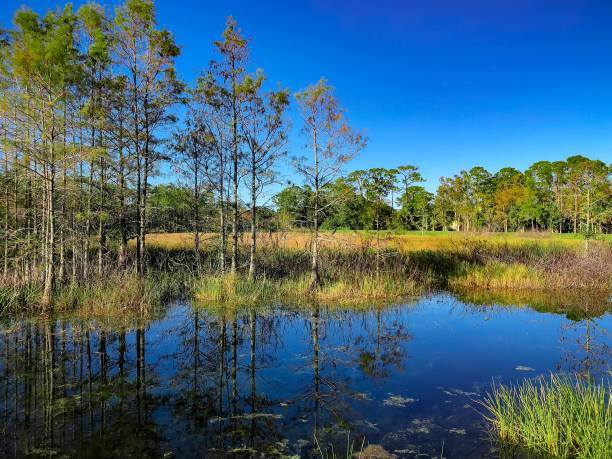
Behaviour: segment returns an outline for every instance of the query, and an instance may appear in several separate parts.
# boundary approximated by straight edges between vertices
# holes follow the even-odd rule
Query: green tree
[[[400,202],[405,201],[408,194],[408,190],[413,184],[418,183],[425,182],[417,167],[412,165],[401,165],[394,170],[400,180],[401,184],[403,188],[403,200],[400,196]],[[404,221],[404,226],[409,222]],[[404,212],[402,215],[406,215]]]
[[[44,272],[44,285],[42,302],[45,307],[50,307],[56,278],[57,180],[59,171],[66,155],[65,143],[61,142],[68,94],[66,89],[76,78],[78,73],[77,52],[75,39],[76,29],[76,17],[71,8],[67,7],[59,13],[48,13],[42,20],[30,10],[24,9],[17,12],[14,21],[16,26],[10,49],[12,75],[18,86],[18,90],[23,98],[19,104],[21,113],[28,125],[26,129],[29,133],[27,148],[29,155],[35,162],[28,165],[32,173],[42,180],[44,191],[43,215],[45,220],[42,253]]]
[[[497,220],[503,223],[504,232],[508,232],[510,222],[517,223],[520,215],[519,212],[520,206],[523,205],[528,198],[528,191],[523,182],[523,175],[515,169],[507,167],[502,169],[495,175],[496,189],[494,197],[494,204]]]
[[[213,72],[209,71],[198,78],[195,88],[190,93],[188,104],[188,118],[192,120],[194,133],[202,149],[203,173],[208,184],[216,195],[219,220],[219,269],[222,274],[226,271],[226,258],[227,234],[226,221],[228,198],[226,183],[228,176],[228,166],[232,150],[231,145],[233,134],[228,123],[231,118],[231,106],[227,103],[229,99],[227,90],[221,82],[217,81]]]
[[[206,156],[207,143],[206,132],[199,124],[199,120],[196,113],[191,109],[188,117],[185,121],[185,127],[174,135],[174,148],[177,154],[174,159],[174,169],[191,190],[190,196],[187,197],[186,202],[190,203],[191,213],[191,227],[194,237],[194,246],[198,271],[200,267],[200,235],[202,224],[202,217],[201,198],[205,183],[204,171],[206,166]]]
[[[156,12],[152,0],[128,0],[116,10],[114,37],[119,61],[129,75],[127,92],[131,95],[132,111],[129,122],[134,153],[136,158],[137,172],[136,192],[138,205],[137,269],[140,276],[144,276],[146,268],[145,254],[147,225],[147,202],[149,178],[155,171],[155,164],[164,158],[159,150],[162,140],[159,136],[163,127],[172,123],[177,119],[168,109],[177,102],[183,87],[176,78],[174,62],[180,51],[169,31],[156,28]]]
[[[89,3],[78,9],[78,15],[86,44],[84,59],[83,74],[80,90],[85,97],[83,113],[84,117],[83,128],[88,131],[90,144],[86,152],[89,168],[89,189],[87,195],[87,207],[85,211],[86,220],[83,256],[84,260],[83,276],[87,278],[89,274],[89,248],[92,226],[94,191],[93,183],[96,168],[98,172],[98,180],[97,195],[95,200],[96,214],[98,222],[98,275],[102,275],[104,263],[103,259],[106,251],[106,229],[108,194],[107,180],[108,146],[106,131],[105,120],[108,107],[111,57],[110,44],[112,40],[110,24],[104,14],[102,7],[94,3]]]
[[[298,227],[303,228],[308,227],[313,221],[312,211],[313,207],[313,193],[310,187],[306,186],[302,187],[293,184],[288,186],[274,196],[273,201],[281,220],[282,226]]]
[[[318,82],[295,95],[303,123],[302,132],[306,137],[313,154],[310,161],[303,157],[294,159],[295,168],[302,176],[308,185],[312,187],[314,193],[313,206],[313,231],[311,273],[311,283],[313,288],[317,288],[320,284],[319,261],[319,229],[320,219],[325,209],[321,202],[321,190],[337,177],[345,164],[359,152],[365,145],[366,141],[363,134],[356,132],[348,123],[344,115],[344,111],[333,94],[333,88],[327,84],[326,79],[322,79]]]
[[[365,186],[365,197],[374,203],[374,218],[372,227],[378,232],[387,226],[387,220],[384,216],[389,216],[391,209],[386,203],[385,199],[391,192],[394,186],[395,178],[395,170],[391,170],[382,168],[371,168],[366,171]],[[385,212],[388,208],[389,212]]]
[[[276,173],[275,168],[279,160],[285,153],[284,149],[287,142],[287,123],[285,119],[285,113],[289,103],[289,90],[271,91],[263,94],[261,86],[263,80],[262,75],[258,75],[254,78],[245,78],[244,85],[245,99],[244,118],[241,128],[241,135],[245,142],[249,154],[246,166],[250,180],[251,236],[249,270],[249,278],[254,281],[256,270],[257,210],[258,198],[264,193],[267,187],[276,181]]]
[[[421,186],[414,185],[409,187],[401,197],[400,202],[401,208],[398,215],[401,220],[404,224],[406,229],[413,229],[428,230],[430,225],[430,217],[433,211],[432,202],[434,195],[428,192]]]
[[[567,183],[572,202],[572,210],[573,232],[577,234],[579,225],[580,216],[584,215],[585,228],[587,232],[591,231],[594,204],[610,199],[610,191],[609,170],[606,164],[601,161],[593,160],[580,155],[569,157],[566,161],[568,166],[567,179]]]
[[[526,170],[524,174],[525,184],[529,191],[530,199],[529,206],[532,210],[531,214],[532,222],[537,222],[542,226],[552,228],[555,217],[552,185],[553,183],[552,167],[550,161],[540,161],[535,163]]]
[[[241,155],[241,147],[240,126],[243,116],[243,106],[247,91],[244,79],[248,77],[246,67],[248,56],[248,41],[237,27],[236,21],[230,16],[227,20],[225,29],[223,33],[222,40],[214,42],[221,57],[220,61],[212,61],[211,66],[211,74],[217,76],[217,83],[223,89],[219,94],[225,97],[222,102],[226,109],[223,113],[229,118],[225,121],[229,128],[229,133],[231,157],[232,207],[232,237],[231,272],[235,273],[237,269],[238,257],[239,203],[239,190]]]

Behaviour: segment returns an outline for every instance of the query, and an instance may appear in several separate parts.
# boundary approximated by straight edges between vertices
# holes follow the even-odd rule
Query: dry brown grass
[[[558,245],[570,247],[578,247],[585,241],[568,235],[561,235],[549,233],[484,233],[434,232],[410,232],[397,234],[385,231],[380,233],[380,246],[386,248],[393,248],[405,252],[428,250],[441,250],[456,249],[475,241],[484,241],[497,244],[520,245],[537,243],[544,245]],[[321,245],[329,248],[348,249],[376,247],[379,242],[375,231],[338,231],[338,232],[321,232]],[[269,247],[286,249],[307,250],[310,246],[312,238],[311,233],[304,231],[289,231],[285,232],[263,233],[258,234],[258,244],[262,247]],[[194,238],[192,233],[159,233],[147,235],[147,242],[149,246],[170,250],[186,250],[194,248]],[[215,233],[205,233],[200,236],[202,245],[209,243],[217,243],[218,237]],[[241,244],[248,245],[250,238],[249,234],[243,234],[241,238]]]

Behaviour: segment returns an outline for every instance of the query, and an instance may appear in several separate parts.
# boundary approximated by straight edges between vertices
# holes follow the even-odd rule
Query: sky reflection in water
[[[275,308],[231,314],[211,313],[182,302],[171,306],[162,317],[135,329],[98,325],[68,318],[52,322],[23,322],[4,325],[0,337],[0,410],[2,457],[22,456],[28,453],[81,456],[142,456],[211,457],[289,454],[320,458],[313,441],[315,432],[322,449],[333,443],[337,453],[347,443],[347,431],[358,450],[362,443],[379,445],[400,457],[439,457],[443,447],[445,458],[499,456],[488,437],[477,402],[495,380],[507,383],[555,371],[573,371],[605,378],[610,364],[612,315],[572,322],[562,314],[536,312],[526,307],[477,306],[464,303],[445,293],[402,305],[354,311],[333,310],[322,306],[299,310]]]

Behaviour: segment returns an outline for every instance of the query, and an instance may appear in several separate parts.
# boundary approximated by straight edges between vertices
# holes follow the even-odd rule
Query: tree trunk
[[[200,211],[199,207],[200,203],[199,186],[199,165],[198,158],[196,155],[194,158],[194,195],[193,218],[194,242],[196,264],[196,268],[199,275],[200,269],[200,234],[199,229]]]
[[[19,176],[19,159],[17,150],[16,149],[13,160],[14,162],[13,171],[14,175],[13,180],[13,202],[14,206],[13,217],[13,227],[14,231],[21,230],[19,222],[18,196]],[[20,237],[16,237],[15,240],[13,249],[16,256],[13,262],[14,283],[18,283],[20,275],[18,271],[19,269],[17,257],[20,249],[19,245]],[[17,112],[15,107],[14,114],[14,121],[16,127],[17,125]],[[8,179],[8,169],[6,172]],[[7,204],[7,210],[8,208],[8,202]]]
[[[143,278],[146,273],[146,261],[145,257],[146,243],[146,211],[148,184],[148,177],[150,166],[150,143],[149,145],[150,138],[148,114],[148,93],[145,93],[144,102],[144,129],[143,127],[144,138],[143,159],[144,161],[142,185],[139,204],[139,235],[138,242],[140,255],[139,258],[138,274]]]
[[[219,207],[220,229],[220,251],[219,255],[220,259],[220,272],[223,274],[226,270],[226,234],[225,211],[225,195],[224,190],[225,186],[224,179],[224,163],[222,157],[223,153],[221,153],[220,160],[219,194]]]
[[[573,228],[573,232],[577,234],[578,222],[578,195],[574,193],[574,209]]]
[[[249,277],[251,280],[255,280],[256,260],[255,262],[256,250],[256,201],[257,197],[256,180],[256,161],[254,148],[251,154],[251,237],[250,254]]]
[[[48,309],[52,301],[52,296],[55,279],[55,208],[54,204],[55,198],[55,178],[54,153],[53,142],[51,142],[51,159],[48,167],[49,173],[47,184],[48,190],[47,217],[47,226],[48,230],[47,237],[47,253],[44,288],[42,299],[43,306]]]
[[[9,215],[10,211],[9,198],[9,183],[8,179],[9,171],[8,155],[6,137],[6,130],[5,128],[4,136],[5,140],[4,155],[4,170],[5,192],[5,207],[4,230],[4,251],[3,274],[3,278],[6,279],[8,274],[9,244]]]
[[[320,285],[319,260],[319,253],[318,249],[319,235],[318,219],[319,207],[319,159],[318,154],[317,131],[315,127],[313,130],[313,147],[315,168],[314,175],[314,184],[315,192],[314,203],[313,226],[312,256],[311,267],[311,289],[313,290],[317,289]]]
[[[26,167],[26,174],[27,178],[25,183],[26,187],[25,194],[26,216],[26,242],[28,247],[31,247],[33,221],[35,218],[35,209],[33,209],[32,200],[32,174],[30,170],[30,163],[29,156],[26,156],[24,163]],[[26,270],[27,282],[31,283],[31,266],[32,262],[30,254],[26,258]]]
[[[588,189],[587,192],[587,205],[586,226],[586,231],[590,233],[591,221],[591,206],[590,189]]]
[[[134,138],[134,148],[137,166],[137,194],[136,198],[139,216],[138,225],[136,255],[136,270],[140,276],[143,260],[143,255],[144,241],[141,241],[142,235],[144,228],[141,228],[141,212],[142,190],[142,155],[140,149],[140,125],[138,99],[138,76],[137,71],[138,67],[137,60],[137,53],[134,51],[132,66],[133,102],[133,110],[135,137]],[[134,43],[134,48],[137,48]]]
[[[144,168],[143,172],[139,203],[138,204],[139,217],[138,224],[138,272],[139,276],[144,277],[145,273],[145,249],[146,227],[146,199],[147,193],[148,171],[147,173],[148,165],[148,159],[145,146],[144,161]]]
[[[91,217],[93,209],[93,186],[94,164],[92,160],[89,164],[88,190],[87,197],[86,224],[85,223],[84,246],[83,276],[86,281],[89,277],[90,269],[90,240],[92,224]],[[95,144],[95,141],[92,141],[92,148]]]
[[[119,220],[121,237],[118,258],[118,264],[120,269],[125,269],[127,261],[127,257],[128,233],[126,217],[126,198],[125,159],[123,149],[123,144],[121,143],[119,147],[119,195],[120,213]],[[120,120],[119,128],[122,133],[122,120]]]
[[[233,188],[233,208],[232,231],[232,244],[231,267],[231,273],[235,274],[237,270],[238,246],[238,164],[238,148],[237,125],[236,102],[236,97],[234,94],[233,99],[232,133],[233,137],[233,170],[232,174]],[[235,87],[235,83],[234,81],[233,87]]]
[[[60,283],[64,282],[65,272],[65,241],[64,228],[66,220],[66,205],[67,183],[67,168],[66,159],[67,137],[67,111],[66,104],[64,104],[64,120],[63,143],[64,153],[63,151],[62,168],[62,180],[61,203],[61,219],[59,231],[60,246],[59,249],[59,257],[60,255],[58,278]]]
[[[102,277],[103,273],[104,256],[106,249],[106,228],[104,211],[106,198],[106,186],[105,163],[104,158],[100,158],[100,181],[99,186],[101,199],[100,200],[98,208],[98,275]]]

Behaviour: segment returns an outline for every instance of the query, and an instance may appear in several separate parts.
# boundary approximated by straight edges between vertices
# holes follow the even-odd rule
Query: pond
[[[1,458],[31,455],[85,457],[284,457],[331,457],[331,445],[339,457],[351,443],[356,452],[371,444],[392,454],[384,457],[499,457],[500,451],[490,438],[479,402],[494,382],[510,383],[559,371],[587,373],[596,378],[609,377],[612,315],[572,320],[563,314],[536,311],[524,306],[473,305],[445,292],[399,305],[348,310],[315,305],[298,308],[275,306],[231,313],[174,302],[156,317],[129,325],[64,317],[52,321],[30,320],[6,322],[0,326],[0,392]],[[516,450],[509,456],[522,457]]]

